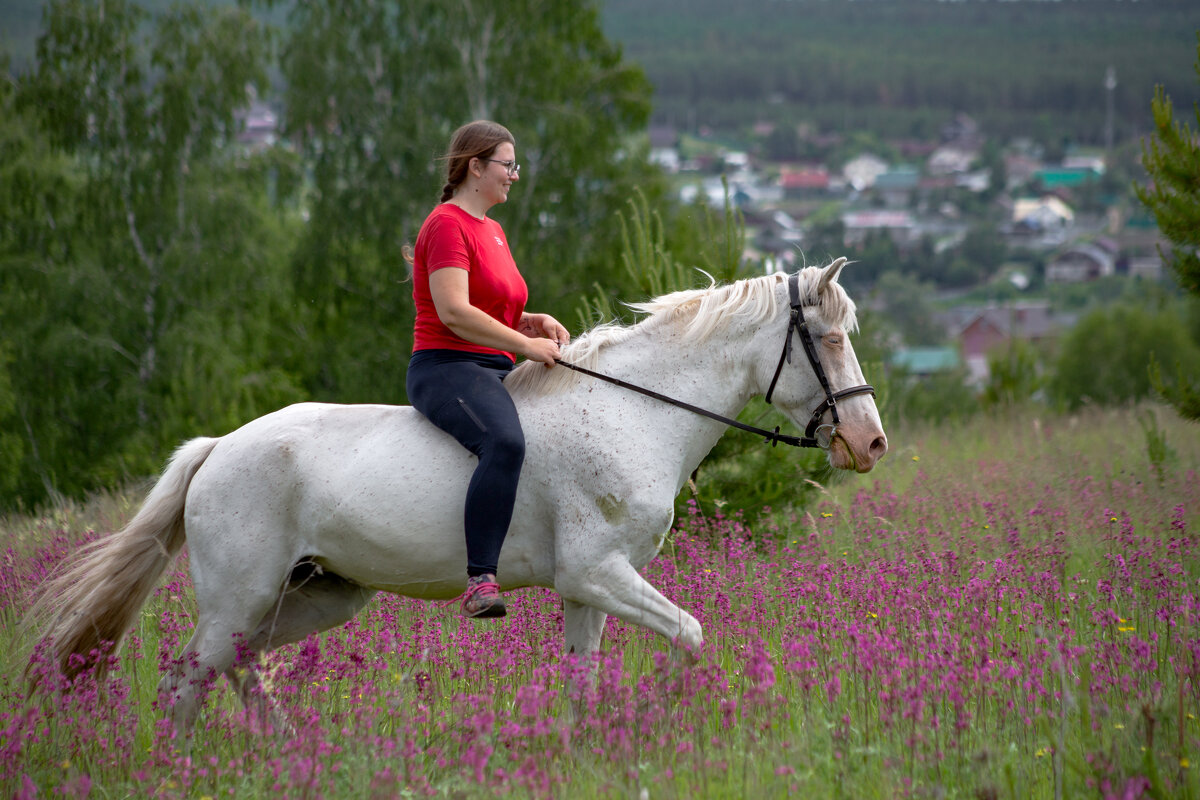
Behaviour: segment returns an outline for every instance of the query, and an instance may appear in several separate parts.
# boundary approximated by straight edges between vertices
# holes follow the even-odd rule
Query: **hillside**
[[[717,0],[606,0],[603,5],[606,32],[623,45],[626,56],[642,65],[656,87],[655,121],[685,129],[737,130],[755,122],[810,123],[823,130],[858,129],[889,137],[930,138],[954,112],[965,112],[980,120],[986,130],[1001,137],[1032,136],[1049,144],[1065,137],[1082,144],[1103,144],[1107,102],[1104,86],[1107,68],[1115,68],[1113,133],[1117,143],[1139,138],[1150,128],[1150,100],[1156,83],[1165,85],[1180,107],[1188,107],[1200,97],[1193,65],[1200,20],[1200,5],[1186,0],[1134,3],[1103,0],[1068,2],[932,2],[925,0],[820,3],[815,0],[746,0],[733,4]]]

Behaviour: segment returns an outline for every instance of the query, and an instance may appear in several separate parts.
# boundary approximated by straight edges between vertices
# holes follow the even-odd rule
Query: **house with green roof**
[[[1034,179],[1044,191],[1053,191],[1059,189],[1074,189],[1098,179],[1099,175],[1095,170],[1085,167],[1051,167],[1037,170],[1034,174]]]
[[[963,364],[958,349],[954,347],[915,347],[900,349],[894,352],[888,362],[891,367],[903,370],[906,374],[918,377],[924,377],[957,369]]]

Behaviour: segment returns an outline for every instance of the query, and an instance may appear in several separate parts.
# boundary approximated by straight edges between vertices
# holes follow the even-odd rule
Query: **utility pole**
[[[1116,72],[1114,66],[1108,66],[1104,81],[1104,88],[1106,89],[1107,101],[1105,131],[1105,139],[1106,155],[1111,156],[1114,143],[1114,99],[1117,83]]]

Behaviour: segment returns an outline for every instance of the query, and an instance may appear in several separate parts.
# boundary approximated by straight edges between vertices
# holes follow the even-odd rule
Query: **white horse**
[[[238,642],[257,654],[349,621],[379,590],[428,599],[451,599],[465,589],[464,496],[475,458],[410,407],[303,403],[266,415],[221,438],[195,438],[179,448],[136,516],[125,528],[78,553],[44,592],[38,606],[52,618],[43,638],[51,658],[69,675],[107,643],[117,646],[186,539],[198,610],[196,628],[178,664],[159,686],[175,698],[172,714],[178,730],[189,731],[209,677],[225,673],[248,706],[256,676],[233,668]],[[565,369],[526,362],[506,380],[519,410],[528,444],[515,511],[498,566],[504,587],[550,586],[563,597],[566,650],[586,655],[598,650],[607,615],[650,628],[687,650],[702,645],[701,625],[638,574],[657,553],[672,523],[674,498],[726,428],[719,422]],[[854,305],[836,281],[845,258],[823,268],[807,267],[794,278],[828,386],[821,387],[814,364],[779,357],[786,335],[790,341],[788,276],[778,274],[669,295],[635,306],[650,316],[633,326],[600,325],[564,349],[564,358],[732,418],[777,377],[773,402],[802,426],[831,393],[865,383],[847,334],[856,328]],[[887,443],[873,399],[861,390],[837,404],[840,420],[827,452],[832,466],[866,472],[886,453]]]

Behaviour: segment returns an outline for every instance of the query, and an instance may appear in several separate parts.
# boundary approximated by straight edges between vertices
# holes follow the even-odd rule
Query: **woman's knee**
[[[502,426],[491,432],[489,445],[495,459],[519,467],[523,462],[525,454],[525,438],[519,424],[514,426]]]

